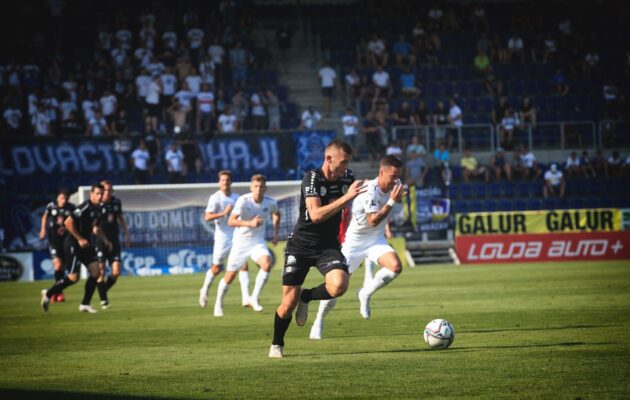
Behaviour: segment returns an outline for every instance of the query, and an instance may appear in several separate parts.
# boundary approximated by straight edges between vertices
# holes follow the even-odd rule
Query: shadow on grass
[[[518,345],[491,345],[487,346],[453,347],[446,350],[435,350],[427,348],[397,349],[368,351],[340,352],[334,352],[312,353],[300,355],[289,355],[286,357],[308,357],[328,355],[349,355],[372,354],[410,353],[427,353],[439,351],[442,354],[465,352],[484,350],[509,349],[534,349],[539,348],[562,347],[585,346],[597,346],[619,344],[615,342],[561,342],[559,343],[538,344]]]
[[[162,400],[165,398],[159,397],[135,396],[100,393],[85,393],[58,391],[36,390],[8,389],[0,388],[0,398],[7,399],[29,399],[78,400],[82,399],[99,400],[121,400],[125,399],[132,400]]]

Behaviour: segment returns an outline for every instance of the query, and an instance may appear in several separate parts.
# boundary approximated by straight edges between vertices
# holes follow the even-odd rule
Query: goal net
[[[134,275],[152,275],[193,273],[207,270],[212,264],[212,257],[214,230],[214,222],[205,222],[203,217],[209,196],[219,190],[218,183],[199,184],[159,185],[122,185],[114,186],[114,195],[121,200],[125,219],[130,233],[130,246],[126,247],[121,234],[123,273]],[[286,240],[297,220],[299,212],[300,181],[268,181],[265,195],[276,199],[281,216],[279,239]],[[69,199],[77,205],[89,198],[90,186],[82,186]],[[249,182],[232,183],[232,191],[240,195],[249,192]],[[268,221],[265,235],[269,241],[273,235],[272,223]],[[272,249],[278,258],[281,249]]]

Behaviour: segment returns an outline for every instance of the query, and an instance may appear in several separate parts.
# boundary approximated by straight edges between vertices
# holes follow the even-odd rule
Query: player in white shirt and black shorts
[[[210,196],[204,215],[204,219],[207,223],[213,221],[215,226],[212,266],[206,273],[203,285],[200,290],[199,303],[202,308],[206,308],[208,300],[207,296],[209,288],[215,278],[221,271],[232,246],[232,240],[234,228],[229,226],[227,222],[230,214],[234,207],[239,195],[231,191],[232,175],[229,170],[223,170],[218,173],[219,183],[219,190]],[[243,306],[249,306],[249,277],[246,263],[239,273],[239,280],[241,284],[242,302]]]
[[[275,246],[278,242],[278,232],[280,220],[280,215],[276,200],[264,195],[266,188],[266,178],[262,175],[258,174],[251,177],[250,193],[240,196],[237,201],[228,220],[228,225],[236,228],[233,235],[233,244],[228,259],[225,276],[219,284],[214,311],[214,317],[223,317],[223,300],[237,272],[242,266],[250,258],[261,267],[257,276],[254,289],[250,297],[250,303],[254,311],[260,312],[264,308],[260,305],[259,296],[267,281],[273,262],[273,257],[265,242],[265,230],[269,217],[271,217],[274,231],[272,242]]]
[[[402,271],[402,263],[396,252],[386,241],[385,234],[388,216],[395,203],[400,201],[405,194],[403,185],[400,179],[403,169],[403,161],[392,155],[384,157],[380,162],[379,174],[377,178],[366,183],[367,191],[359,195],[354,201],[352,207],[352,218],[341,250],[343,255],[347,259],[348,270],[350,274],[357,270],[363,260],[370,261],[383,267],[375,274],[373,279],[358,291],[360,303],[360,313],[364,319],[370,319],[370,299],[374,292],[386,285],[398,276]],[[336,305],[336,299],[321,300],[318,312],[310,333],[310,339],[321,339],[323,331],[323,323],[326,315]]]

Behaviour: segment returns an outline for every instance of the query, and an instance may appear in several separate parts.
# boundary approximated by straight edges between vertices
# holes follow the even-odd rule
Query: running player
[[[265,230],[269,215],[272,219],[273,229],[273,237],[272,242],[275,246],[278,242],[278,232],[280,221],[280,214],[277,207],[277,201],[264,195],[266,188],[266,178],[262,175],[258,174],[251,177],[250,192],[239,197],[228,220],[228,224],[235,228],[233,239],[233,246],[230,251],[225,275],[219,284],[214,310],[214,317],[223,317],[223,300],[229,288],[230,283],[234,280],[236,272],[250,258],[260,266],[254,289],[250,298],[250,302],[253,309],[258,312],[263,310],[259,300],[260,294],[268,279],[273,260],[272,255],[265,242]]]
[[[68,275],[55,284],[49,289],[42,290],[40,303],[44,312],[48,311],[51,297],[60,293],[67,287],[77,282],[79,278],[81,264],[86,265],[89,275],[86,281],[83,301],[82,301],[78,311],[92,313],[98,312],[89,305],[97,285],[97,279],[100,274],[98,258],[94,244],[97,238],[103,241],[107,248],[111,250],[111,245],[99,225],[101,212],[100,207],[103,194],[103,187],[100,183],[96,183],[91,186],[90,198],[76,207],[70,218],[65,219],[64,224],[69,233],[64,242],[64,253]]]
[[[381,159],[378,177],[368,182],[366,192],[358,196],[353,203],[352,212],[352,219],[348,228],[342,248],[342,252],[347,261],[350,275],[356,270],[364,259],[368,262],[375,262],[382,267],[370,281],[364,281],[364,285],[358,293],[360,302],[360,313],[364,319],[370,318],[370,299],[374,292],[386,285],[398,276],[402,271],[402,264],[396,252],[386,241],[386,232],[388,216],[395,203],[400,201],[405,193],[400,178],[403,167],[403,162],[391,154]],[[316,340],[322,338],[324,318],[334,307],[337,299],[321,300],[318,312],[310,333],[310,338]]]
[[[283,358],[284,337],[292,319],[292,313],[297,305],[296,322],[301,327],[307,322],[308,304],[311,300],[324,300],[340,297],[348,288],[348,269],[345,259],[341,253],[338,239],[341,219],[342,209],[357,196],[364,191],[361,181],[355,181],[352,172],[347,169],[352,156],[352,148],[341,140],[333,140],[326,146],[323,164],[321,168],[307,172],[303,179],[301,187],[300,207],[298,220],[287,243],[283,275],[282,302],[275,313],[273,341],[269,351],[269,358]],[[325,277],[325,283],[313,289],[300,289],[311,266],[315,266]]]
[[[46,207],[41,220],[41,229],[38,237],[43,240],[47,235],[50,256],[52,257],[54,272],[54,279],[55,283],[61,281],[65,276],[63,247],[64,249],[64,242],[67,236],[67,230],[64,224],[65,219],[74,211],[75,205],[68,202],[69,194],[66,189],[59,189],[56,200],[49,203]],[[65,302],[65,297],[63,291],[50,298],[51,302]]]
[[[229,170],[223,170],[218,173],[219,182],[219,190],[210,196],[204,216],[206,222],[214,221],[215,226],[213,256],[213,263],[211,267],[206,273],[203,285],[200,290],[199,299],[199,303],[202,308],[206,308],[208,301],[208,290],[213,281],[223,268],[223,264],[225,259],[228,255],[232,246],[232,239],[234,228],[228,225],[227,221],[236,201],[239,196],[231,191],[232,175]],[[249,293],[249,276],[247,268],[247,263],[239,273],[239,279],[241,286],[242,306],[250,306]]]
[[[97,241],[97,255],[99,259],[99,266],[101,273],[99,277],[97,286],[100,298],[101,307],[106,310],[109,306],[109,302],[107,293],[116,282],[121,272],[121,248],[119,238],[121,229],[123,233],[126,247],[130,247],[130,239],[128,229],[123,214],[121,201],[113,195],[113,186],[111,182],[107,180],[103,180],[100,184],[104,187],[102,202],[100,206],[101,210],[101,218],[100,225],[107,239],[111,244],[111,249],[108,249],[101,241]],[[111,273],[106,279],[106,265],[108,262],[111,269]]]

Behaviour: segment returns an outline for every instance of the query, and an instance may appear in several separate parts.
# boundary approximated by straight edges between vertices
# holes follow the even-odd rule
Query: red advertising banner
[[[481,235],[457,236],[455,240],[457,254],[462,263],[495,263],[518,262],[551,261],[602,260],[630,259],[630,231],[621,231],[619,232],[599,232],[577,233],[492,235]]]

